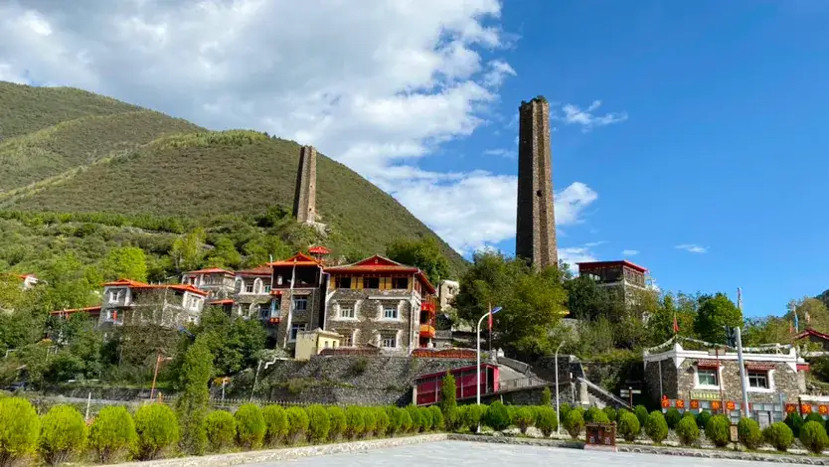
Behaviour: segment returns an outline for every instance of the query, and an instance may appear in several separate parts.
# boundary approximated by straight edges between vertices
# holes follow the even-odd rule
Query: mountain
[[[258,216],[278,206],[284,212],[292,207],[300,147],[297,143],[250,131],[238,130],[211,132],[189,122],[84,91],[64,88],[39,88],[0,82],[0,216],[8,221],[20,218],[16,212],[107,213],[134,216],[173,217],[190,220],[202,220],[225,216]],[[437,236],[393,198],[341,163],[319,154],[317,165],[317,208],[321,222],[328,226],[328,237],[319,240],[348,257],[385,252],[386,246],[395,240]],[[455,274],[465,268],[465,260],[441,240],[441,247]],[[9,267],[16,269],[17,262],[6,258]],[[92,215],[83,223],[95,223]],[[0,262],[5,257],[0,243]]]

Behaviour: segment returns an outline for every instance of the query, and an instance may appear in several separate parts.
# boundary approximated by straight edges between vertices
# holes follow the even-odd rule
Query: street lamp
[[[500,307],[495,307],[495,308],[484,314],[479,320],[477,324],[476,331],[476,338],[477,350],[476,354],[477,358],[476,373],[477,378],[476,393],[476,400],[478,406],[481,402],[481,393],[480,389],[481,377],[481,364],[480,333],[480,329],[483,319],[498,312],[503,308]]]
[[[555,375],[556,397],[556,415],[557,419],[556,430],[556,434],[559,435],[560,433],[560,415],[559,392],[559,382],[558,359],[558,354],[560,350],[565,343],[565,341],[562,341],[556,350],[555,355]]]

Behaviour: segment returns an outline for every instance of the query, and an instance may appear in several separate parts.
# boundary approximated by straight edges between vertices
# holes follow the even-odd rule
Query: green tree
[[[147,264],[145,252],[141,248],[133,247],[121,247],[111,249],[104,260],[102,266],[104,280],[114,280],[124,278],[139,281],[147,281]]]
[[[473,258],[473,264],[463,277],[456,303],[460,317],[469,321],[476,320],[488,310],[490,305],[502,306],[502,311],[494,316],[495,342],[509,352],[522,357],[530,357],[548,352],[552,344],[550,336],[564,312],[568,294],[562,285],[562,273],[555,268],[540,270],[531,269],[522,259],[506,259],[502,254],[488,251],[476,253]]]
[[[449,263],[443,254],[437,240],[433,237],[426,237],[416,240],[400,239],[393,242],[386,248],[386,253],[389,258],[400,263],[420,268],[427,276],[433,284],[437,284],[442,280],[448,278],[450,274],[450,268]]]
[[[215,358],[214,364],[217,371],[223,375],[233,374],[256,364],[256,355],[265,348],[266,332],[259,320],[249,320],[229,316],[219,307],[209,307],[203,312],[199,323],[193,330],[194,334],[204,341]]]
[[[740,311],[732,301],[725,294],[718,293],[713,296],[702,296],[699,309],[694,325],[695,331],[700,338],[709,342],[716,343],[726,343],[726,335],[725,326],[734,327],[742,326],[743,319]]]
[[[96,268],[85,266],[74,253],[68,253],[54,259],[40,273],[41,279],[49,286],[44,288],[43,306],[47,311],[63,309],[77,308],[90,306],[101,300],[97,295],[103,278]]]
[[[207,437],[205,421],[208,412],[209,394],[208,384],[213,370],[212,364],[213,358],[208,347],[204,341],[197,339],[195,343],[187,350],[180,373],[180,381],[183,391],[176,403],[176,409],[181,427],[181,438],[180,443],[183,451],[193,455],[202,455],[207,444]]]
[[[81,414],[74,407],[66,405],[58,405],[51,408],[47,414],[42,417],[42,429],[39,444],[40,451],[48,464],[56,465],[66,462],[74,455],[83,451],[87,440],[87,427]]]
[[[456,385],[455,377],[448,370],[441,382],[440,399],[439,405],[444,417],[445,424],[448,429],[453,428],[457,418]]]
[[[206,261],[208,267],[231,268],[235,269],[240,266],[242,262],[242,256],[237,250],[233,241],[228,236],[219,236],[213,244],[214,248],[208,253]]]
[[[90,429],[89,440],[90,447],[95,451],[98,459],[103,464],[107,464],[116,459],[119,455],[128,450],[137,440],[135,425],[132,417],[124,407],[118,406],[108,406],[103,408],[94,420]]]
[[[173,262],[178,271],[184,271],[198,269],[202,264],[204,259],[205,251],[206,234],[203,228],[200,227],[187,234],[179,237],[174,241],[169,255],[173,258]]]
[[[36,412],[29,401],[22,398],[11,397],[0,399],[0,466],[10,466],[18,460],[32,453],[36,448],[41,425]]]

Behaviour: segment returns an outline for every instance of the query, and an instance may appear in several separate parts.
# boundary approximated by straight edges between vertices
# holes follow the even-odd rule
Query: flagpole
[[[293,303],[293,292],[295,279],[296,265],[298,259],[294,258],[292,271],[292,275],[289,293],[288,314],[286,324],[286,333],[283,345],[283,348],[287,348],[288,342],[290,337],[292,321]]]
[[[488,328],[489,334],[489,344],[490,360],[492,357],[492,316],[491,312],[492,310],[491,301],[488,305],[489,315],[490,315],[489,320],[489,324]]]

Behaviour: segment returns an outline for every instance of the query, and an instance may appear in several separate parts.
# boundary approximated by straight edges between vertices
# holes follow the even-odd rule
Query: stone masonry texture
[[[316,222],[316,210],[315,206],[316,188],[316,149],[311,146],[303,146],[300,151],[300,155],[297,176],[295,197],[293,214],[299,223],[312,223]]]
[[[549,118],[549,103],[542,97],[537,97],[528,102],[522,102],[519,111],[519,161],[516,241],[516,256],[530,261],[534,266],[542,268],[558,265],[553,196],[551,148]]]

